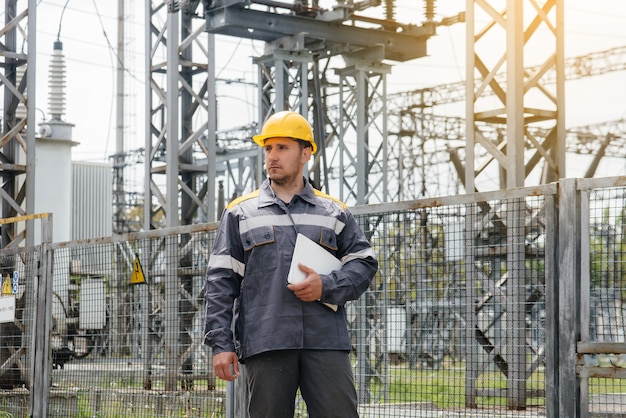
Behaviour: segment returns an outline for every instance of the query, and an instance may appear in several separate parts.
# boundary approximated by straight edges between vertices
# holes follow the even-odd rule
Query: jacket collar
[[[276,203],[276,197],[273,190],[270,185],[271,181],[269,178],[266,178],[259,189],[259,208],[269,206]],[[312,186],[309,182],[307,178],[303,176],[304,183],[304,187],[301,193],[297,195],[305,201],[313,205],[317,204],[316,203],[315,194]]]

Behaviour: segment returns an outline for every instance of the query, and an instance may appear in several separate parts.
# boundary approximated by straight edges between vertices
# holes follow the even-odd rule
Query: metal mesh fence
[[[437,416],[442,413],[481,416],[507,413],[508,409],[522,410],[514,416],[544,414],[545,383],[541,369],[544,363],[544,250],[545,234],[542,217],[536,215],[543,209],[543,196],[527,198],[444,205],[436,201],[434,206],[362,216],[362,222],[370,233],[380,260],[380,271],[365,298],[367,315],[361,346],[357,346],[357,379],[363,416],[398,417]],[[365,351],[368,356],[358,356],[359,349]],[[365,360],[366,366],[359,365],[358,360]],[[358,335],[358,325],[351,328]]]
[[[11,251],[6,252],[0,256],[0,283],[2,287],[1,308],[3,317],[9,314],[9,309],[14,309],[14,321],[1,321],[0,326],[0,384],[0,390],[11,390],[15,402],[26,407],[25,399],[28,392],[24,388],[29,386],[32,372],[30,363],[31,349],[31,341],[29,337],[33,330],[33,311],[32,311],[35,280],[37,273],[36,267],[39,261],[39,253],[35,248],[21,252]],[[9,292],[15,296],[7,297]]]
[[[202,289],[209,252],[212,247],[213,227],[199,232],[182,232],[149,238],[68,248],[55,249],[55,282],[52,339],[52,387],[49,414],[59,416],[110,416],[149,417],[182,416],[223,416],[224,410],[225,388],[217,386],[211,371],[211,360],[208,348],[203,345],[203,312]]]
[[[553,208],[557,187],[352,208],[379,257],[380,269],[367,293],[346,308],[353,345],[352,357],[362,417],[546,416],[548,385],[546,356],[550,325],[548,287],[551,265],[556,264],[554,226],[577,225],[577,219],[556,219]],[[51,245],[52,254],[49,341],[50,345],[48,417],[244,417],[245,400],[233,395],[232,388],[213,377],[210,351],[203,343],[203,294],[204,276],[217,225],[205,224],[166,230]],[[581,341],[596,345],[580,351],[581,410],[600,416],[622,413],[625,390],[623,362],[624,329],[622,301],[626,279],[624,271],[624,187],[582,189],[582,226],[571,240],[581,240],[583,249],[581,275]],[[8,416],[28,416],[31,372],[30,339],[40,325],[32,322],[43,258],[38,249],[0,250],[0,272],[3,278],[18,276],[15,321],[0,324],[0,411]],[[298,398],[298,417],[307,417],[305,404]]]
[[[626,294],[626,190],[622,187],[586,190],[588,205],[588,244],[585,248],[584,258],[588,259],[589,270],[583,282],[589,286],[589,307],[583,318],[587,326],[583,333],[583,340],[587,340],[598,349],[596,353],[584,355],[584,364],[588,370],[588,378],[583,383],[583,394],[588,395],[589,411],[596,416],[624,416],[626,412],[626,346],[626,308],[624,301]]]

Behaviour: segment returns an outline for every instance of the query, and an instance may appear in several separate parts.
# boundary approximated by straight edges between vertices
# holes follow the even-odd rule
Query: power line
[[[61,32],[63,18],[65,11],[68,5],[70,0],[67,0],[62,10],[60,19],[59,20],[59,25],[57,35],[57,40],[60,40],[60,36]]]
[[[120,58],[115,48],[112,46],[103,22],[95,0],[91,0],[93,5],[99,22],[101,26],[102,32],[110,53],[114,56],[117,62],[121,67],[126,74],[130,77],[136,81],[141,82],[136,76],[132,74],[125,64]]]

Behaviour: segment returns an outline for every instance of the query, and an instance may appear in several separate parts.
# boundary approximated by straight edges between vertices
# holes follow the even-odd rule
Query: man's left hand
[[[319,274],[312,269],[299,262],[298,268],[307,275],[304,281],[294,284],[288,284],[288,288],[293,291],[296,296],[299,299],[304,302],[311,302],[320,300],[322,293],[322,282]]]

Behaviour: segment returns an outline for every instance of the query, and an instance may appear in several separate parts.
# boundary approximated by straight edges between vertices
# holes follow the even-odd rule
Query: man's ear
[[[303,149],[302,147],[301,159],[303,163],[305,163],[309,161],[312,155],[312,148],[310,147],[304,147]]]

